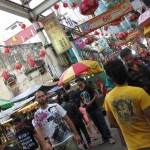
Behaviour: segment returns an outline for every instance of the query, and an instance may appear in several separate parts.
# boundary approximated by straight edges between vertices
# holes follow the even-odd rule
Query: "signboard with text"
[[[77,49],[80,50],[84,48],[85,46],[85,44],[81,37],[78,38],[73,41]]]
[[[124,40],[116,40],[115,43],[114,41],[112,45],[116,46],[120,46],[126,44],[126,43],[139,37],[140,37],[141,34],[139,33],[138,29],[137,29],[130,31],[128,34],[127,38]]]
[[[115,20],[123,16],[133,10],[133,9],[129,1],[130,0],[125,0],[125,1],[121,3],[117,6],[110,9],[108,11],[101,14],[87,21],[80,25],[80,27],[84,34],[86,34],[95,30]]]
[[[71,48],[71,46],[70,42],[61,25],[57,17],[54,12],[52,13],[46,17],[41,21],[46,32],[55,50],[58,55],[62,54],[63,53]]]

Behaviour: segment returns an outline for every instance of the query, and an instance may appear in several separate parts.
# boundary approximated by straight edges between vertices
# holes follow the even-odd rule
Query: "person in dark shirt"
[[[16,130],[16,136],[18,139],[22,147],[22,150],[34,150],[38,148],[38,145],[35,139],[36,137],[37,139],[37,135],[33,127],[27,126],[25,126],[21,119],[22,118],[16,117],[13,121],[13,125],[15,126]]]
[[[84,142],[81,132],[81,130],[84,135],[87,141],[89,147],[91,148],[94,146],[91,144],[91,140],[89,135],[87,131],[84,123],[83,120],[84,119],[83,116],[79,110],[79,109],[74,103],[70,101],[69,96],[69,94],[64,94],[63,97],[64,104],[63,107],[67,112],[67,114],[70,118],[74,124],[79,135],[80,135],[81,139],[81,143],[83,144],[84,148],[88,149],[87,148],[86,143]]]
[[[101,110],[100,109],[96,102],[97,95],[95,91],[90,87],[85,85],[84,79],[80,78],[77,78],[76,81],[77,85],[78,84],[80,92],[80,96],[81,96],[83,102],[83,106],[86,108],[87,112],[91,118],[98,129],[102,136],[102,141],[99,143],[102,144],[108,141],[112,144],[116,143],[115,142],[115,141],[112,137],[109,129],[107,125]]]
[[[135,61],[134,57],[131,50],[127,48],[123,49],[120,53],[120,56],[124,62],[127,68],[128,73],[129,77],[128,82],[129,85],[143,88],[150,96],[150,73],[148,69],[147,69],[145,65],[138,61]]]

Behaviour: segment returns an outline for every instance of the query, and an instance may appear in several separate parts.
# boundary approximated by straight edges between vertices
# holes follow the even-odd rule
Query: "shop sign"
[[[136,39],[141,35],[138,30],[139,29],[135,29],[135,30],[130,31],[128,34],[127,38],[124,40],[116,40],[115,43],[114,41],[112,45],[115,46],[119,46],[123,45],[132,40]]]
[[[84,48],[85,46],[85,44],[81,37],[80,37],[76,39],[75,38],[74,43],[75,45],[78,50],[80,50]]]
[[[52,13],[46,17],[41,21],[46,32],[57,54],[59,55],[63,53],[71,48],[71,46],[70,42],[63,29],[57,17],[54,12]]]
[[[123,16],[133,10],[132,6],[131,5],[129,0],[125,0],[125,1],[121,3],[115,7],[108,10],[108,11],[101,14],[87,21],[80,25],[80,27],[83,33],[86,34],[95,30],[115,20]]]

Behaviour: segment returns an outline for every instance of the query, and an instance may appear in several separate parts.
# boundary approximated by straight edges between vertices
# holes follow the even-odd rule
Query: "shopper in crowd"
[[[100,109],[96,102],[97,95],[95,91],[90,87],[85,85],[84,79],[82,78],[77,78],[76,81],[77,85],[78,84],[80,92],[80,95],[82,99],[83,103],[83,105],[86,109],[89,115],[98,129],[99,131],[102,135],[102,141],[99,143],[102,144],[108,141],[112,144],[116,143],[115,142],[115,141],[112,137],[109,129],[107,125],[101,110]]]
[[[38,148],[38,144],[35,139],[38,137],[36,132],[35,131],[33,127],[27,126],[26,126],[20,117],[17,117],[13,119],[13,125],[15,126],[16,132],[16,136],[18,139],[18,140],[20,143],[22,150],[36,150]]]
[[[67,85],[66,83],[64,87],[66,91],[66,92],[69,96],[70,101],[76,104],[77,107],[81,106],[80,105],[80,100],[82,99],[80,99],[77,89],[76,91],[71,89],[71,86],[68,82]]]
[[[66,93],[63,97],[64,103],[65,101],[64,108],[67,112],[67,114],[70,118],[74,124],[79,135],[80,135],[81,139],[81,143],[84,147],[85,148],[87,149],[87,146],[88,143],[88,146],[90,148],[94,147],[93,146],[91,142],[90,136],[89,135],[86,129],[85,125],[83,121],[84,119],[82,114],[79,110],[79,109],[74,103],[70,101],[68,93],[67,95]],[[83,139],[81,132],[82,130],[82,132],[85,137],[86,138],[87,144],[86,145],[85,141]]]
[[[126,69],[122,61],[120,60],[114,60],[116,61],[111,61],[106,64],[105,69],[107,74],[116,86],[116,87],[107,94],[105,100],[105,108],[107,112],[108,116],[108,120],[109,122],[111,127],[116,128],[120,128],[121,130],[129,150],[146,150],[150,149],[150,123],[149,125],[150,117],[150,96],[143,89],[138,87],[128,86],[127,82],[128,78],[128,74]]]
[[[148,69],[147,69],[145,65],[137,61],[135,61],[134,57],[131,50],[127,48],[126,48],[124,49],[120,52],[120,56],[124,62],[127,68],[128,76],[129,74],[128,84],[132,86],[135,86],[143,88],[150,96],[150,73]]]
[[[52,147],[57,150],[79,150],[77,143],[81,142],[80,141],[80,137],[75,128],[74,125],[68,116],[66,111],[58,104],[57,103],[53,104],[49,104],[47,103],[48,101],[46,96],[44,92],[42,91],[37,91],[35,95],[35,96],[40,108],[35,112],[34,121],[34,125],[38,134],[38,138],[43,150],[52,150]],[[44,137],[48,137],[49,138],[52,145],[52,146],[46,142]],[[72,135],[71,131],[72,129],[72,131],[74,135]],[[70,128],[70,129],[68,128],[69,126]]]

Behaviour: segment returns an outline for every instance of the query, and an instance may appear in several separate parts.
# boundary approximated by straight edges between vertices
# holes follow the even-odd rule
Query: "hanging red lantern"
[[[26,28],[26,25],[25,24],[21,24],[21,28],[24,29]]]
[[[124,21],[125,19],[124,15],[122,18],[121,16],[121,21]]]
[[[45,51],[40,51],[39,55],[42,57],[45,57],[46,53]]]
[[[9,48],[5,48],[4,51],[4,53],[10,53],[10,49]]]
[[[130,15],[132,16],[129,17],[129,21],[132,22],[136,21],[138,18],[138,16],[134,13]]]
[[[16,63],[15,66],[16,69],[19,70],[22,68],[22,64],[20,63]]]
[[[126,39],[127,35],[128,37],[128,33],[126,32],[122,32],[118,34],[118,36],[119,40],[123,40]]]
[[[10,79],[9,78],[9,76],[8,72],[4,71],[2,73],[2,77],[6,80]]]
[[[58,4],[55,4],[54,7],[55,10],[58,10],[59,6]]]
[[[80,13],[83,15],[90,15],[94,13],[98,7],[98,4],[99,6],[98,0],[84,0],[84,1],[80,3],[79,8]]]
[[[96,35],[96,36],[100,34],[97,30],[96,32],[95,30],[94,35]]]
[[[104,36],[103,32],[101,35]]]
[[[87,45],[92,44],[94,40],[93,39],[92,37],[88,37],[85,41],[86,46]]]
[[[104,30],[107,31],[108,30],[108,26],[104,26]]]
[[[108,34],[105,34],[105,36],[108,36]]]
[[[71,5],[74,9],[77,5],[74,1]]]
[[[30,59],[29,57],[28,62],[31,67],[35,67],[35,63],[33,59],[31,57]]]
[[[64,2],[63,5],[64,8],[67,8],[68,7],[68,3]]]

